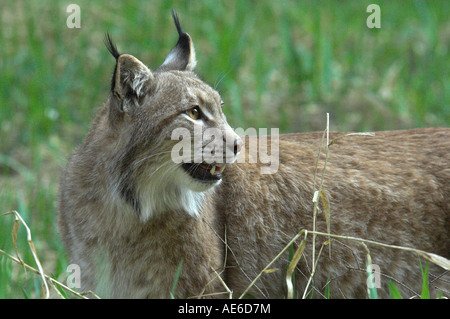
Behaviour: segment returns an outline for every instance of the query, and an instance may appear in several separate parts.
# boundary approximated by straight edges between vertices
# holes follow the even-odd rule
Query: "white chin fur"
[[[194,217],[199,217],[204,200],[205,192],[220,184],[220,180],[215,183],[204,183],[194,180],[191,176],[186,173],[182,167],[175,168],[171,165],[164,167],[160,167],[155,171],[150,170],[146,179],[144,176],[138,183],[137,193],[139,194],[139,199],[141,206],[141,220],[145,221],[154,216],[169,211],[184,211]]]

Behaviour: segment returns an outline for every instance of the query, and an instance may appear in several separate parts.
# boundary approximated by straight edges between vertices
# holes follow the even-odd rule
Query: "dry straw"
[[[42,281],[42,286],[40,298],[46,299],[50,298],[49,284],[60,297],[64,298],[55,285],[56,285],[65,290],[80,298],[87,299],[86,295],[90,294],[91,295],[98,298],[93,292],[79,293],[70,288],[58,281],[45,274],[37,253],[34,243],[32,239],[31,232],[28,226],[17,211],[11,211],[1,215],[1,216],[14,215],[15,219],[12,228],[12,234],[14,249],[17,256],[12,256],[0,248],[0,254],[5,256],[14,262],[24,267],[24,269],[28,270],[35,274],[40,276]],[[20,256],[17,244],[17,238],[20,222],[25,227],[27,234],[27,241],[37,267],[37,269],[25,263]]]

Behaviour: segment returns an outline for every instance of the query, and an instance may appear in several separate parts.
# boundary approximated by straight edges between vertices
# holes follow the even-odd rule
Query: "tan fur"
[[[275,174],[261,174],[261,169],[265,164],[249,162],[248,137],[241,153],[248,161],[226,165],[221,182],[201,183],[195,180],[178,164],[173,163],[170,152],[175,144],[170,135],[175,128],[183,127],[193,134],[195,125],[201,124],[202,129],[213,127],[235,137],[234,152],[239,151],[241,143],[228,124],[221,109],[221,99],[218,93],[191,73],[196,62],[191,37],[181,31],[178,21],[174,16],[180,36],[179,42],[159,69],[153,72],[133,56],[119,54],[110,41],[110,50],[117,62],[110,98],[98,113],[85,140],[70,158],[61,180],[59,200],[59,228],[71,262],[80,265],[82,290],[93,290],[103,297],[148,298],[168,298],[172,290],[178,267],[182,265],[174,295],[181,298],[225,292],[218,273],[236,297],[300,230],[312,228],[314,170],[321,133],[281,135],[279,143],[279,168]],[[450,130],[445,127],[404,131],[377,132],[375,137],[349,136],[332,145],[323,186],[331,206],[331,232],[420,249],[449,257],[449,170]],[[332,297],[366,297],[365,252],[359,244],[335,240],[332,245],[331,259],[325,251],[320,256],[313,286],[316,297],[320,297],[330,276]],[[420,293],[421,279],[417,255],[370,245],[373,263],[381,267],[383,288],[378,290],[382,297],[387,297],[387,278],[392,278]],[[271,267],[279,270],[264,275],[248,293],[255,297],[273,297],[282,298],[286,296],[285,278],[288,256],[287,252]],[[296,289],[300,295],[304,290],[311,271],[311,237],[297,268]],[[185,112],[196,105],[212,118],[200,122],[189,119]],[[318,215],[317,230],[325,232],[326,227],[323,215]],[[448,283],[441,280],[430,285],[449,290]],[[327,238],[317,238],[317,253],[320,245]],[[432,268],[433,275],[439,275],[442,269]],[[413,293],[399,285],[403,292]],[[323,155],[318,166],[323,165]]]

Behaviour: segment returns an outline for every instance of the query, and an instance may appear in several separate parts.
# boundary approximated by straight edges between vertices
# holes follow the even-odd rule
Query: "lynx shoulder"
[[[245,291],[255,297],[286,298],[286,269],[289,262],[289,250],[273,261],[297,233],[313,228],[313,197],[317,186],[317,168],[324,164],[323,152],[317,165],[317,153],[322,133],[275,135],[267,137],[239,137],[227,122],[222,110],[223,101],[219,93],[201,80],[194,72],[197,61],[191,36],[182,30],[177,15],[173,13],[179,40],[163,63],[153,71],[133,55],[120,53],[110,37],[106,37],[106,46],[116,61],[108,99],[98,112],[85,139],[69,159],[61,179],[59,197],[59,229],[71,263],[80,266],[82,291],[94,291],[101,297],[125,298],[226,297],[225,291],[232,291],[234,297]],[[449,258],[450,249],[449,192],[450,128],[431,128],[405,131],[377,132],[374,137],[347,137],[332,144],[322,186],[331,211],[329,230],[323,214],[317,216],[316,230],[344,236],[352,236],[387,244],[417,248]],[[321,244],[329,238],[317,237],[315,250],[317,263],[311,296],[321,297],[328,281],[333,297],[366,297],[365,250],[361,244],[333,238],[330,252]],[[387,296],[388,281],[393,280],[410,295],[420,292],[422,283],[418,256],[412,253],[376,246],[369,246],[373,263],[379,266],[381,281],[380,296]],[[304,253],[295,270],[295,289],[299,295],[305,290],[311,274],[312,246],[309,235]],[[448,277],[441,268],[430,268],[430,281],[437,290],[449,292]],[[252,281],[272,262],[271,271],[264,274],[248,289]],[[290,249],[297,249],[298,241]],[[340,134],[331,133],[332,139]]]

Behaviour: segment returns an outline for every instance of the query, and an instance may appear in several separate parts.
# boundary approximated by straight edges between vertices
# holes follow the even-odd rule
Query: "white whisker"
[[[160,156],[158,155],[164,154],[171,153],[171,151],[165,151],[161,152],[154,154],[149,155],[144,157],[145,158],[140,159],[135,162],[135,165],[139,165],[140,163],[149,159],[153,157]]]

